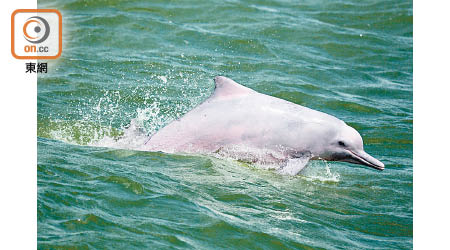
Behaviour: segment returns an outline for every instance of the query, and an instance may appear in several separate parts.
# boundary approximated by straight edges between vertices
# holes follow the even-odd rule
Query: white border
[[[1,47],[1,67],[0,100],[1,116],[0,129],[2,145],[0,163],[1,168],[0,177],[1,206],[0,217],[2,232],[1,249],[35,249],[37,245],[37,149],[36,143],[37,131],[37,74],[25,74],[25,62],[33,62],[33,60],[19,60],[14,58],[11,53],[11,13],[17,9],[37,9],[37,0],[15,0],[13,1],[3,1],[1,11]]]
[[[449,186],[450,180],[450,165],[447,158],[450,154],[450,107],[449,103],[450,95],[449,89],[450,57],[449,48],[450,44],[449,21],[450,9],[446,1],[442,1],[440,5],[435,1],[414,1],[414,58],[413,62],[414,68],[413,74],[414,90],[414,157],[413,166],[414,212],[414,248],[419,249],[443,249],[448,246],[450,202]]]
[[[450,121],[449,88],[450,56],[449,49],[450,43],[448,27],[450,8],[426,1],[414,1],[414,186],[414,248],[419,249],[433,249],[448,245],[447,238],[450,208],[449,196],[450,168],[447,158],[450,153]],[[1,208],[0,215],[2,231],[2,240],[0,244],[3,249],[35,249],[37,240],[37,183],[36,176],[37,156],[36,151],[37,83],[36,74],[28,75],[24,73],[25,61],[13,58],[10,51],[10,23],[11,13],[16,9],[37,9],[37,2],[33,0],[3,1],[1,11],[1,34],[8,34],[1,39],[1,72],[0,96],[1,120],[0,124],[1,138],[1,172],[0,176]]]

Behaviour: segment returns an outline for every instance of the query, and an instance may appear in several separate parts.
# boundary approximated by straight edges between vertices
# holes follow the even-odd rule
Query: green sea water
[[[37,200],[38,249],[411,249],[413,236],[412,101],[413,14],[411,1],[281,1],[127,1],[105,0],[38,0],[38,8],[56,8],[63,14],[63,53],[59,59],[48,61],[48,73],[38,76],[38,132]],[[124,130],[133,119],[144,133],[150,134],[187,112],[208,97],[214,89],[213,78],[217,75],[225,75],[254,90],[334,115],[358,130],[364,139],[366,151],[386,164],[383,173],[366,167],[343,163],[314,161],[298,176],[288,177],[244,163],[206,156],[166,154],[133,150],[143,143],[141,137],[124,134]]]

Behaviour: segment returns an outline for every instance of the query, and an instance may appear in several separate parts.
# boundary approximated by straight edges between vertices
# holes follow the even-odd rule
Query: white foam
[[[167,83],[167,77],[165,76],[157,76],[157,78],[161,80],[163,83]]]
[[[340,177],[339,173],[331,171],[330,166],[328,162],[324,160],[314,160],[307,163],[308,167],[306,167],[298,174],[303,178],[313,181],[330,182],[338,182],[340,181]]]

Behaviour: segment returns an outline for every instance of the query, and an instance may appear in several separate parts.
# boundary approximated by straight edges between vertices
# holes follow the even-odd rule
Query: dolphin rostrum
[[[277,98],[260,93],[243,86],[228,78],[218,75],[215,79],[215,90],[209,98],[179,119],[170,123],[151,136],[143,149],[150,151],[160,151],[168,153],[189,153],[214,154],[252,163],[277,165],[279,172],[283,174],[296,175],[311,160],[323,159],[330,161],[341,161],[364,165],[380,170],[384,170],[384,164],[368,154],[363,149],[363,140],[358,132],[341,120],[333,116]]]

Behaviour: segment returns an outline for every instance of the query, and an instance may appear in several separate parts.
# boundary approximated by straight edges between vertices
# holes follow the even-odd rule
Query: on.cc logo
[[[50,33],[50,27],[48,23],[44,18],[38,16],[35,16],[28,18],[23,27],[23,31],[25,39],[31,43],[37,44],[45,41],[48,37]],[[29,32],[30,26],[34,34],[29,34]]]
[[[16,9],[11,15],[11,55],[17,59],[56,59],[62,54],[62,15],[57,9]]]

